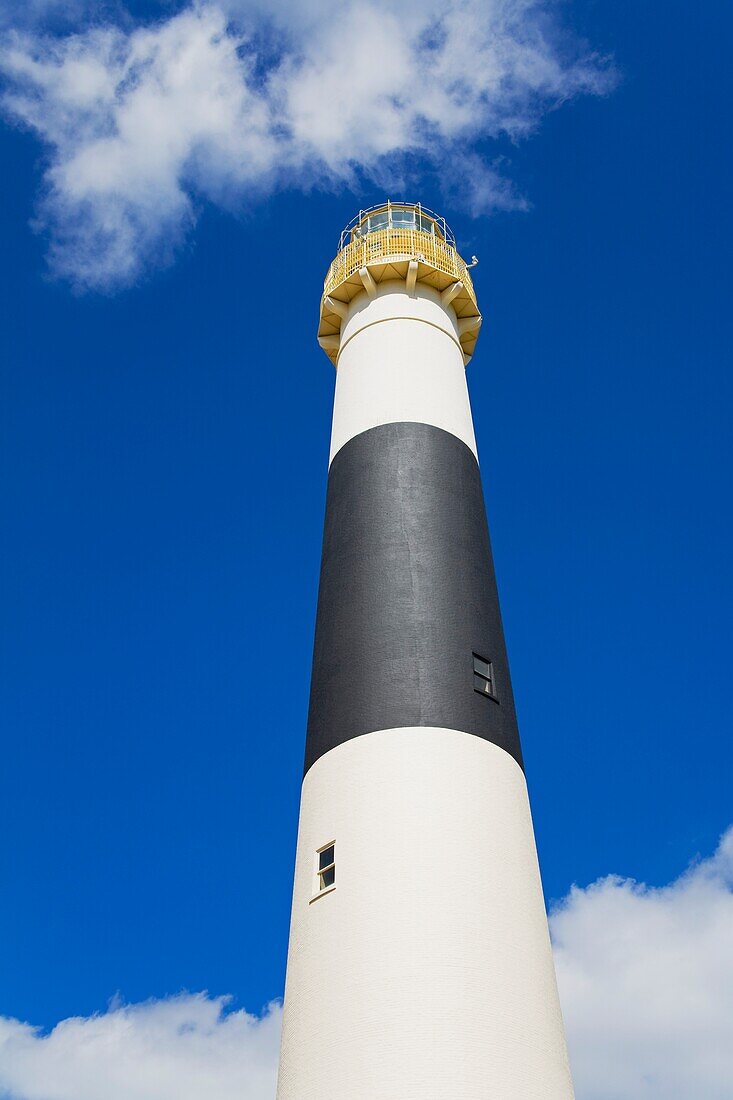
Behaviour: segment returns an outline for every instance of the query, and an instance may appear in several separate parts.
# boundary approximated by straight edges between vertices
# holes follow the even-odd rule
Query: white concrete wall
[[[278,1100],[569,1100],[573,1097],[524,775],[514,759],[492,743],[461,732],[431,728],[401,728],[362,735],[325,754],[304,779],[295,878]],[[316,850],[336,840],[336,888],[317,899]]]
[[[376,298],[371,301],[365,291],[353,300],[341,331],[341,348],[337,370],[331,446],[331,460],[345,443],[361,432],[384,423],[415,422],[433,425],[450,432],[465,442],[477,454],[462,351],[458,339],[456,318],[452,307],[443,308],[438,291],[419,284],[412,295],[407,293],[404,281],[379,283]]]

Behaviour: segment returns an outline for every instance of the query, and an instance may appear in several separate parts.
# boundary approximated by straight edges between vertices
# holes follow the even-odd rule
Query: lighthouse
[[[292,909],[277,1100],[570,1100],[573,1096],[496,584],[466,377],[482,322],[470,271],[445,220],[419,204],[387,203],[360,213],[342,234],[320,301],[319,343],[336,368],[326,511]]]

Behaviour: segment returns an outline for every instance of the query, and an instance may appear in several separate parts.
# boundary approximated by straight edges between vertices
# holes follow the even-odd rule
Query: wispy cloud
[[[610,66],[564,33],[538,0],[407,0],[398,10],[385,0],[348,0],[341,4],[281,5],[273,11],[246,0],[201,0],[150,26],[96,25],[62,37],[27,28],[5,33],[0,54],[5,115],[38,134],[48,155],[37,225],[49,234],[51,269],[83,288],[111,289],[135,281],[147,267],[169,262],[206,201],[229,206],[268,195],[275,187],[356,186],[365,177],[382,184],[398,177],[415,184],[422,171],[439,168],[449,190],[462,190],[465,207],[475,214],[525,205],[493,156],[487,163],[476,154],[475,142],[524,139],[547,111],[580,94],[605,94],[615,80]]]
[[[578,1100],[730,1100],[733,1077],[733,828],[711,858],[695,864],[677,880],[659,889],[618,877],[605,878],[584,889],[574,888],[551,917],[557,970]],[[14,1019],[0,1017],[0,1095],[10,1100],[197,1100],[210,1096],[220,1100],[274,1100],[281,1016],[279,1005],[272,1005],[261,1018],[229,1010],[226,998],[184,994],[177,997],[127,1006],[115,1003],[102,1015],[65,1020],[47,1034]]]

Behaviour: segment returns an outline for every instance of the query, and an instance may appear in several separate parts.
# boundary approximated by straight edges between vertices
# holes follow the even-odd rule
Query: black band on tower
[[[470,449],[453,435],[436,427],[417,423],[392,423],[376,427],[354,437],[335,456],[329,476],[306,751],[305,770],[329,750],[356,736],[381,729],[427,726],[459,730],[489,740],[509,752],[523,766],[478,463]],[[474,655],[490,664],[491,692],[475,690]]]

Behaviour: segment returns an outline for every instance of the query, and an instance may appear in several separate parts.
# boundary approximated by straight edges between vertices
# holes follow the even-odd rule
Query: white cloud
[[[199,1100],[208,1096],[220,1100],[274,1100],[281,1019],[281,1010],[274,1004],[261,1019],[240,1011],[226,1011],[226,999],[186,994],[172,998],[128,1006],[112,1005],[106,1013],[86,1018],[73,1018],[62,1021],[48,1035],[15,1020],[0,1017],[0,1095],[15,1100]]]
[[[61,38],[26,29],[5,35],[0,50],[5,115],[36,132],[46,147],[48,158],[38,222],[49,234],[51,268],[80,286],[110,289],[135,281],[147,266],[168,262],[195,219],[202,200],[233,206],[266,195],[276,186],[357,185],[361,174],[381,184],[416,183],[423,170],[441,173],[450,192],[467,167],[471,173],[462,204],[475,213],[524,205],[493,159],[487,164],[475,153],[475,142],[504,137],[515,142],[530,133],[545,112],[577,94],[603,94],[614,82],[609,66],[576,45],[549,20],[547,5],[534,0],[409,0],[398,8],[384,0],[347,0],[339,5],[283,3],[273,11],[255,0],[201,0],[149,26],[95,26]]]
[[[574,888],[551,919],[557,971],[578,1100],[730,1100],[733,1095],[733,831],[727,831],[714,857],[696,864],[672,884],[658,889],[615,876],[603,879],[585,889]]]
[[[712,858],[698,863],[670,885],[657,889],[616,877],[605,878],[584,889],[574,888],[551,918],[557,969],[578,1100],[730,1100],[733,1095],[733,833],[730,829]],[[105,1014],[62,1021],[48,1035],[14,1019],[0,1017],[0,1094],[8,1100],[199,1100],[274,1100],[281,1019],[280,1006],[272,1005],[262,1018],[227,1009],[227,999],[185,994],[176,997],[127,1006],[113,1004]]]

